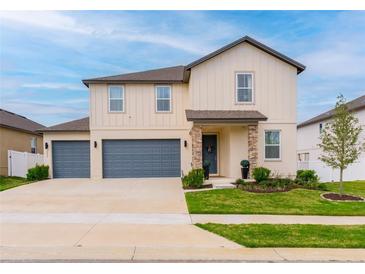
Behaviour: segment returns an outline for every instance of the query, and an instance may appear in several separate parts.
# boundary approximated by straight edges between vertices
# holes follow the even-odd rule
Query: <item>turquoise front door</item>
[[[203,163],[207,162],[208,160],[210,164],[209,173],[212,174],[216,174],[218,173],[217,166],[217,135],[210,134],[208,135],[203,135],[203,140],[202,144],[203,148]]]

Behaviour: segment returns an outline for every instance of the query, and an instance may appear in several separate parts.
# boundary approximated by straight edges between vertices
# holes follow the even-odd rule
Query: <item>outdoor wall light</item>
[[[184,147],[187,147],[187,142],[188,141],[184,140]]]
[[[46,141],[45,145],[45,149],[48,149],[48,143]]]
[[[97,143],[98,142],[94,141],[94,148],[97,148]]]

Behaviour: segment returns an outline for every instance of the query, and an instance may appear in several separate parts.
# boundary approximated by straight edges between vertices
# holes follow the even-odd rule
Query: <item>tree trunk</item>
[[[344,169],[340,168],[340,195],[342,196],[344,191],[343,190],[343,170]]]

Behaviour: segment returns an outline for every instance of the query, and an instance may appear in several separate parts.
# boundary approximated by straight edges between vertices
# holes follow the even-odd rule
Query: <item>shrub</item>
[[[248,182],[243,179],[239,178],[234,182],[238,185],[249,185],[249,182]]]
[[[240,163],[240,164],[242,168],[246,168],[249,167],[249,161],[247,160],[242,160]]]
[[[313,170],[299,170],[297,171],[297,175],[296,177],[298,181],[307,182],[317,182],[319,181],[319,177],[317,176],[315,171]]]
[[[203,185],[204,181],[204,170],[202,169],[192,169],[187,175],[182,178],[183,187],[186,188],[199,188]]]
[[[30,181],[34,181],[43,180],[48,178],[49,170],[49,166],[45,165],[37,165],[33,168],[28,169],[27,175],[27,180]]]
[[[257,182],[259,183],[260,182],[268,179],[270,175],[271,170],[263,167],[258,167],[253,170],[253,176],[256,181]]]

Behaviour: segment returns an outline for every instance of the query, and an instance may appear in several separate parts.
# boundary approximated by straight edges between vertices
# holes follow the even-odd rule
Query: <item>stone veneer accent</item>
[[[192,168],[194,169],[198,168],[202,168],[202,130],[200,126],[198,126],[194,125],[191,130],[190,133],[190,134],[192,138]]]
[[[258,155],[258,151],[257,147],[258,141],[258,125],[248,125],[248,159],[250,163],[250,177],[252,176],[252,172],[255,167],[257,167]]]

